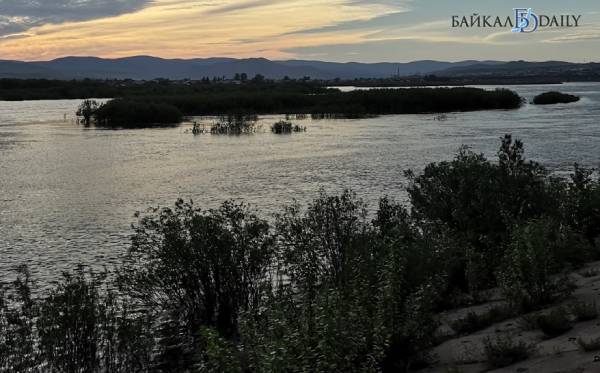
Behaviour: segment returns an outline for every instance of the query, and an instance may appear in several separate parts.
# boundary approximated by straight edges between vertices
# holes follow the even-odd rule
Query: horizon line
[[[331,61],[315,59],[271,59],[264,57],[232,57],[222,56],[200,57],[163,57],[151,55],[133,55],[122,57],[107,57],[88,55],[67,55],[46,60],[24,60],[2,59],[0,61],[7,62],[37,63],[50,62],[64,59],[75,58],[86,58],[113,61],[137,58],[150,58],[169,61],[174,61],[178,60],[183,61],[199,60],[222,59],[226,59],[235,61],[254,60],[264,60],[272,62],[304,61],[315,62],[335,63],[342,64],[406,64],[422,62],[431,62],[456,63],[473,61],[478,62],[499,62],[503,63],[518,62],[541,63],[553,62],[562,63],[582,64],[595,63],[600,63],[600,61],[572,61],[548,59],[549,60],[518,60],[510,59],[506,60],[488,59],[481,60],[477,59],[447,60],[428,59],[412,60],[402,62],[398,61],[389,61],[365,62],[353,60],[345,61]]]

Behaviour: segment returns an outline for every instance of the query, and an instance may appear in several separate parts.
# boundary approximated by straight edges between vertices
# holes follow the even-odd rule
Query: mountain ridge
[[[465,76],[499,74],[521,74],[528,72],[564,71],[582,69],[600,69],[600,64],[594,63],[581,64],[558,61],[533,62],[521,61],[469,60],[453,62],[430,60],[423,60],[401,63],[385,62],[373,63],[351,62],[332,62],[313,60],[271,60],[264,58],[252,58],[240,59],[224,57],[198,58],[184,59],[180,58],[168,59],[157,57],[141,55],[111,59],[89,56],[68,56],[47,61],[28,61],[0,60],[0,78],[38,79],[121,79],[150,80],[158,78],[177,80],[189,79],[194,80],[217,77],[231,79],[237,74],[246,73],[250,79],[258,73],[270,79],[282,79],[286,77],[297,79],[307,77],[326,80],[371,78],[380,79],[396,76],[409,76],[435,74],[445,76]]]

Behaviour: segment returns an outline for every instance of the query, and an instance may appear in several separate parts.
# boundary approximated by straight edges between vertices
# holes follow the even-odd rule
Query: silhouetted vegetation
[[[153,126],[174,125],[178,124],[182,121],[183,117],[182,113],[174,106],[169,104],[156,102],[147,102],[138,100],[122,99],[116,99],[107,102],[99,106],[92,114],[94,124],[99,127],[122,128],[135,128]]]
[[[451,326],[458,335],[469,334],[486,328],[494,324],[505,320],[511,317],[515,316],[515,310],[506,306],[496,306],[482,313],[469,312],[466,316],[451,323]]]
[[[198,81],[172,81],[165,79],[157,79],[150,81],[118,80],[94,80],[88,79],[67,81],[63,80],[26,79],[0,79],[0,100],[16,101],[23,100],[64,99],[97,99],[102,98],[191,95],[217,93],[252,92],[257,94],[270,91],[304,93],[315,93],[326,92],[327,88],[320,82],[297,81],[290,80],[283,82],[249,80],[241,84],[235,84],[224,82],[220,76],[213,79],[205,79]]]
[[[285,121],[282,120],[275,123],[271,126],[271,131],[276,134],[289,134],[295,132],[304,132],[306,131],[306,127],[302,127],[298,125],[294,125],[293,123]]]
[[[571,305],[570,309],[575,318],[575,320],[579,322],[593,320],[598,318],[599,314],[597,306],[595,301],[591,302],[585,302],[579,301],[581,302],[576,302]]]
[[[533,103],[537,105],[544,105],[562,103],[570,103],[579,101],[580,97],[573,95],[563,93],[554,91],[546,92],[538,95],[534,97]]]
[[[99,105],[97,101],[88,99],[83,101],[80,105],[76,113],[77,117],[81,117],[81,123],[86,126],[90,126],[92,118],[96,113],[98,109]]]
[[[499,336],[494,339],[487,338],[484,342],[484,351],[489,364],[493,368],[499,368],[507,366],[526,359],[535,352],[535,346],[527,343],[521,340],[516,340],[512,337],[507,335],[505,336]]]
[[[221,116],[219,120],[211,126],[210,133],[215,134],[227,134],[232,135],[249,134],[256,131],[256,123],[258,119],[256,115],[230,114],[225,116]]]
[[[413,89],[384,89],[344,92],[330,90],[316,94],[308,94],[301,92],[279,91],[266,91],[259,94],[250,91],[222,92],[181,96],[149,96],[142,99],[149,101],[167,103],[177,107],[186,115],[221,115],[227,113],[276,114],[321,114],[348,117],[360,117],[368,115],[463,111],[519,108],[522,99],[515,93],[507,90],[486,91],[482,89],[470,88],[415,88]]]
[[[110,127],[129,126],[136,127],[144,125],[174,123],[181,121],[182,115],[191,116],[225,115],[232,116],[267,114],[311,114],[313,118],[360,118],[382,114],[399,114],[502,109],[513,109],[520,106],[522,100],[516,93],[506,90],[489,91],[473,88],[415,88],[411,89],[383,89],[342,92],[335,90],[324,90],[318,93],[308,93],[303,90],[296,91],[284,89],[276,89],[272,91],[260,91],[248,89],[212,91],[190,95],[173,95],[132,97],[112,100],[98,108],[94,113],[96,124]],[[232,122],[228,121],[215,129],[216,133],[229,132]],[[238,123],[234,122],[232,127],[237,127]]]
[[[538,316],[536,321],[537,325],[547,337],[552,338],[563,334],[572,329],[572,324],[567,310],[563,307],[559,307],[550,311],[550,312],[546,314],[542,314]]]
[[[24,267],[19,270],[18,280],[0,290],[0,370],[65,372],[198,371],[250,372],[365,371],[404,372],[431,363],[429,354],[439,322],[439,312],[447,309],[449,298],[473,297],[499,284],[512,308],[492,309],[482,315],[471,314],[453,324],[459,334],[479,330],[514,313],[553,302],[571,291],[557,282],[565,271],[597,257],[600,215],[600,183],[593,172],[577,167],[569,180],[552,178],[540,164],[525,160],[522,144],[508,136],[503,139],[496,163],[463,147],[453,161],[429,164],[421,175],[410,172],[410,208],[383,197],[374,215],[369,218],[365,204],[350,191],[335,197],[323,193],[304,208],[294,203],[267,222],[245,205],[227,201],[218,208],[206,211],[180,199],[172,208],[151,209],[140,215],[127,256],[116,275],[95,274],[80,268],[47,291],[40,293]],[[533,346],[504,337],[485,341],[485,353],[492,367],[504,366],[529,357]],[[562,333],[572,326],[568,310],[559,309],[531,320],[549,336]],[[571,310],[577,318],[593,316],[590,306]]]

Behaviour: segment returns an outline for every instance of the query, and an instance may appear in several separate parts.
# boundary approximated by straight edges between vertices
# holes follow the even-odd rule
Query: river
[[[321,188],[332,194],[350,187],[373,208],[384,194],[400,200],[405,200],[403,171],[410,168],[418,172],[428,163],[450,159],[462,143],[494,159],[501,135],[510,133],[524,141],[528,158],[541,162],[554,172],[566,174],[575,162],[585,166],[600,167],[600,83],[572,83],[559,86],[508,86],[530,101],[537,93],[554,90],[580,95],[583,99],[573,104],[545,106],[525,105],[518,110],[449,113],[444,120],[436,120],[435,115],[393,115],[354,120],[295,120],[308,131],[289,135],[273,135],[268,128],[281,116],[263,116],[258,123],[263,127],[254,134],[241,136],[191,135],[189,123],[175,128],[131,130],[103,130],[78,126],[72,116],[81,100],[0,102],[0,274],[20,264],[28,264],[35,278],[53,279],[80,263],[97,268],[116,265],[127,249],[135,212],[154,206],[169,206],[178,198],[193,199],[196,205],[210,208],[229,198],[247,202],[265,218],[295,199],[303,204],[314,198]],[[210,123],[215,118],[197,118],[201,123]]]

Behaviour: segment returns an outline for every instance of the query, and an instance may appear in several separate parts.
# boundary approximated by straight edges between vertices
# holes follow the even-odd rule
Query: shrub
[[[562,103],[570,103],[579,101],[580,97],[573,95],[563,93],[554,91],[546,92],[538,95],[534,97],[533,103],[537,105],[542,105]]]
[[[404,371],[427,360],[424,352],[432,343],[431,337],[437,326],[432,310],[438,288],[435,276],[430,272],[422,271],[418,259],[427,255],[402,234],[407,227],[392,229],[389,223],[399,210],[384,203],[389,208],[385,214],[380,213],[376,229],[367,221],[364,204],[351,193],[346,192],[339,196],[328,196],[323,194],[303,211],[295,204],[276,217],[276,231],[278,250],[281,254],[282,281],[277,286],[262,311],[244,318],[245,345],[250,353],[251,366],[264,371],[290,370],[297,371]]]
[[[33,282],[26,266],[20,266],[17,270],[17,279],[9,286],[0,286],[0,371],[28,371],[34,369],[39,363],[36,352],[35,320],[36,315],[35,304],[31,296]]]
[[[575,318],[577,322],[593,320],[598,318],[598,309],[595,301],[589,302],[580,301],[573,303],[570,308]]]
[[[504,244],[512,225],[516,222],[539,216],[555,206],[545,184],[546,172],[538,163],[525,161],[523,157],[523,144],[519,141],[513,141],[511,136],[507,135],[503,140],[498,154],[499,160],[498,165],[490,163],[483,155],[474,153],[463,147],[453,161],[429,164],[421,175],[415,177],[412,172],[406,172],[411,182],[408,189],[414,215],[419,219],[438,224],[444,224],[454,233],[464,249],[459,258],[462,263],[463,278],[456,280],[455,286],[473,291],[488,288],[495,284],[494,274],[503,256]]]
[[[548,304],[560,298],[567,296],[571,291],[568,279],[556,275],[564,265],[559,259],[572,243],[564,240],[560,232],[556,232],[557,228],[552,220],[543,219],[532,221],[520,227],[515,228],[511,234],[511,238],[501,267],[498,272],[498,281],[507,299],[511,304],[524,310],[528,310],[539,306]]]
[[[230,373],[241,373],[242,369],[240,359],[236,356],[238,352],[233,343],[221,337],[214,329],[207,327],[202,327],[200,331],[200,349],[201,353],[200,362],[198,368],[200,372],[213,373],[219,373],[223,372]]]
[[[538,316],[536,322],[538,326],[544,334],[548,337],[552,338],[563,334],[568,331],[572,329],[572,324],[567,311],[564,308],[560,307],[553,310],[546,314],[542,314]]]
[[[90,126],[92,117],[95,115],[97,110],[98,110],[99,106],[98,102],[94,100],[84,100],[80,105],[76,113],[77,117],[82,117],[82,121],[85,126]]]
[[[265,283],[272,258],[273,250],[267,222],[252,214],[245,205],[226,201],[219,209],[204,211],[179,199],[174,208],[153,209],[143,216],[135,227],[135,234],[120,278],[129,294],[157,310],[177,310],[188,330],[196,330],[201,326],[215,327],[221,336],[232,337],[238,334],[237,326],[240,312],[247,309],[259,299],[261,286]]]
[[[139,312],[133,313],[124,299],[117,299],[113,291],[106,287],[105,275],[96,275],[81,268],[74,272],[64,274],[63,279],[51,289],[47,295],[34,298],[30,296],[31,292],[41,290],[33,288],[27,269],[22,266],[18,272],[18,279],[6,290],[7,298],[0,297],[0,371],[17,371],[90,372],[122,372],[141,371],[149,366],[154,343],[150,331],[150,323]]]
[[[454,321],[451,326],[458,335],[469,334],[487,328],[493,324],[507,319],[513,316],[514,312],[509,307],[499,306],[490,309],[483,313],[479,314],[473,312],[469,312],[466,317]]]
[[[565,193],[561,196],[563,201],[563,219],[565,223],[571,227],[574,231],[579,232],[586,238],[591,245],[597,246],[598,239],[600,236],[600,181],[597,176],[594,179],[595,170],[582,168],[575,164],[573,174],[571,174]],[[594,253],[594,259],[599,258],[597,249]]]
[[[497,336],[494,341],[489,337],[484,340],[484,351],[489,365],[493,368],[500,368],[525,360],[531,356],[535,350],[535,345],[527,343],[521,340],[515,341],[511,336],[507,335],[505,336]]]
[[[223,134],[236,135],[253,133],[256,129],[257,115],[229,114],[229,115],[220,117],[219,121],[212,125],[210,130],[211,134]]]
[[[183,118],[181,111],[176,107],[170,104],[162,102],[146,101],[139,99],[120,99],[122,98],[109,101],[99,106],[94,112],[94,121],[97,126],[113,128],[137,128],[157,126],[170,126],[175,125],[181,122]]]
[[[600,337],[592,338],[588,340],[587,341],[580,337],[578,340],[579,347],[580,346],[585,352],[589,352],[596,351],[600,350]]]
[[[538,329],[537,318],[538,320],[538,314],[529,314],[521,316],[518,322],[519,326],[524,330],[529,331]]]
[[[297,125],[293,125],[291,122],[283,121],[278,121],[271,126],[271,131],[276,134],[288,134],[294,132],[302,132],[306,131],[306,127],[301,127]]]

